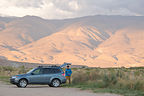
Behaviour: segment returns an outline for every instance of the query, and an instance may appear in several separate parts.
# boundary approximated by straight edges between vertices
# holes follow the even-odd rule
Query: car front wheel
[[[23,79],[21,80],[20,80],[17,86],[23,88],[25,88],[28,84],[27,80]]]
[[[56,79],[52,80],[52,81],[50,86],[55,87],[59,87],[60,85],[60,81],[61,80]]]

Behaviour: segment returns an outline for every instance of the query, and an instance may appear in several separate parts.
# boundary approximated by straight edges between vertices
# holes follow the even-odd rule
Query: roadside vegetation
[[[108,93],[112,93],[121,94],[125,96],[144,96],[144,69],[143,67],[135,68],[126,68],[122,67],[124,68],[72,68],[73,73],[72,76],[72,82],[70,85],[66,84],[62,86],[67,87],[75,87],[80,88],[84,90],[91,90],[94,92],[100,92],[104,93],[104,92]],[[26,72],[31,69],[28,69],[23,66],[16,68],[10,66],[4,67],[5,66],[0,66],[0,80],[2,81],[9,82],[9,77],[13,75],[26,73]]]
[[[73,69],[72,82],[73,83],[69,86],[76,87],[83,89],[89,89],[94,91],[95,92],[104,92],[113,93],[122,94],[126,96],[144,96],[144,68],[138,67],[140,68],[126,68],[122,67],[124,68],[87,68],[77,69]]]
[[[0,81],[5,81],[3,82],[9,83],[9,80],[10,76],[20,74],[21,74],[25,73],[29,70],[31,69],[28,69],[23,66],[17,68],[10,66],[0,66]]]

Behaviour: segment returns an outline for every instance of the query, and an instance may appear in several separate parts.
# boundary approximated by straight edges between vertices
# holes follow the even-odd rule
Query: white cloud
[[[74,10],[79,10],[79,6],[77,1],[72,1],[68,3],[69,7]]]
[[[144,8],[142,4],[144,4],[144,0],[0,0],[0,14],[3,16],[17,16],[21,17],[27,15],[33,15],[38,16],[49,19],[55,19],[72,18],[81,16],[94,15],[144,15]]]

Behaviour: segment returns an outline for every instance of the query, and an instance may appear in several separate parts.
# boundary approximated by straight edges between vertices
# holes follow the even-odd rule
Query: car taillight
[[[63,76],[66,76],[64,75],[66,74],[62,73]]]

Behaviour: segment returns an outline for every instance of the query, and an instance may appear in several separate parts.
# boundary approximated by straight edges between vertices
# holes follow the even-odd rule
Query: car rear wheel
[[[53,87],[52,84],[47,84],[50,86],[48,87]]]
[[[55,87],[59,87],[60,85],[60,81],[61,80],[56,79],[52,80],[52,81],[50,86]]]
[[[25,88],[28,84],[27,80],[23,79],[21,79],[18,84],[17,86],[23,88]]]

